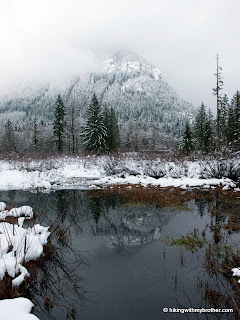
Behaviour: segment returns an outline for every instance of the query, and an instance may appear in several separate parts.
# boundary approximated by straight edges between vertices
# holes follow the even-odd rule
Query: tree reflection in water
[[[24,295],[30,298],[36,306],[36,312],[41,320],[50,319],[72,319],[76,318],[89,296],[85,289],[87,285],[81,277],[86,262],[80,252],[74,248],[82,245],[82,239],[101,244],[94,261],[94,267],[104,259],[104,273],[108,277],[112,270],[109,261],[117,268],[116,273],[122,272],[121,267],[114,261],[132,262],[134,267],[134,275],[126,269],[122,283],[117,282],[120,288],[129,289],[129,274],[134,278],[136,273],[137,284],[145,290],[136,290],[132,286],[129,294],[140,299],[142,295],[138,292],[146,291],[149,297],[148,307],[154,307],[161,313],[161,299],[172,299],[172,293],[169,284],[172,276],[175,294],[177,301],[176,306],[183,307],[199,307],[234,308],[235,314],[220,316],[232,319],[237,316],[240,294],[238,280],[232,277],[231,268],[240,266],[239,253],[236,243],[239,238],[239,200],[237,195],[232,194],[233,199],[218,190],[210,190],[206,192],[194,191],[192,199],[188,194],[174,191],[173,198],[178,197],[174,207],[166,207],[169,203],[162,202],[162,198],[155,202],[148,203],[148,196],[141,190],[140,198],[132,202],[127,191],[124,200],[120,195],[96,193],[90,193],[87,197],[85,192],[73,190],[56,191],[49,194],[16,192],[12,193],[2,193],[1,200],[16,206],[28,204],[38,212],[38,222],[44,226],[51,225],[51,234],[50,243],[44,248],[45,256],[35,262],[31,262],[31,272],[32,278]],[[177,249],[171,254],[167,246],[158,241],[170,223],[170,236],[172,231],[176,237],[183,236],[186,230],[195,237],[203,238],[205,243],[193,252],[188,252],[185,248]],[[153,279],[156,295],[152,295],[154,290],[150,282],[146,282],[142,268],[150,256],[153,261],[148,261],[149,267],[148,275]],[[110,310],[112,306],[107,305],[114,295],[111,282],[106,299],[106,313]],[[91,275],[94,283],[93,288],[98,280],[99,270],[95,270]],[[151,268],[155,271],[161,282],[158,288],[157,278],[152,278]],[[167,287],[164,297],[156,294],[162,291],[162,283]],[[142,313],[142,304],[136,304],[139,318]],[[207,314],[206,319],[219,318],[219,315]],[[161,277],[162,268],[167,265],[167,274]],[[124,315],[124,309],[116,309],[119,314]],[[171,220],[176,219],[180,225],[173,224]],[[157,295],[160,299],[155,305],[154,300]],[[108,257],[108,251],[115,254]],[[64,311],[59,317],[59,309]],[[159,313],[160,318],[167,316]],[[86,279],[90,282],[87,271]],[[163,201],[166,194],[167,190],[163,194]],[[129,299],[125,290],[124,295]],[[89,314],[85,312],[87,319]],[[188,277],[192,278],[189,283]]]
[[[53,314],[54,309],[62,310],[66,316],[61,319],[76,319],[76,306],[83,307],[87,298],[87,293],[84,287],[84,279],[79,276],[79,269],[87,264],[81,253],[75,248],[71,247],[71,234],[73,230],[74,221],[69,221],[69,206],[71,202],[71,198],[67,198],[64,191],[56,192],[54,196],[38,193],[27,193],[27,201],[25,202],[24,192],[10,191],[5,193],[2,199],[14,206],[19,206],[23,203],[31,205],[33,209],[38,208],[39,210],[36,214],[36,219],[32,222],[25,222],[25,228],[32,224],[39,223],[45,226],[50,224],[50,230],[51,234],[47,243],[44,247],[44,253],[40,258],[35,261],[30,261],[23,264],[29,271],[30,275],[19,288],[14,288],[1,293],[1,298],[4,299],[22,296],[30,299],[35,306],[34,311],[35,314],[41,314],[40,319],[57,319]],[[6,276],[0,287],[3,291],[5,281],[6,285],[11,287],[11,280],[9,276]]]
[[[239,215],[239,206],[240,202],[238,197],[234,194],[232,199],[227,198],[224,193],[220,192],[214,192],[204,195],[196,202],[200,216],[210,213],[210,224],[206,224],[202,230],[197,230],[198,234],[195,238],[194,234],[196,229],[190,234],[184,235],[177,239],[172,239],[171,242],[184,247],[179,249],[179,260],[182,268],[187,268],[190,275],[193,270],[198,270],[197,277],[195,275],[195,288],[200,294],[201,298],[200,302],[205,301],[204,309],[208,309],[212,308],[217,309],[232,309],[233,312],[202,314],[206,319],[240,319],[240,286],[237,278],[233,278],[232,268],[240,266],[240,260],[239,237],[236,237],[240,230],[239,224],[240,220]],[[189,308],[189,305],[194,307],[187,289],[177,274],[172,274],[173,284],[173,288],[176,304],[181,308]],[[195,249],[189,246],[186,240],[190,240],[193,245],[196,239],[202,241],[203,246],[197,248],[197,240]],[[180,301],[181,296],[185,298]],[[166,243],[172,245],[167,240]],[[192,253],[189,254],[188,250]]]
[[[60,225],[55,225],[51,232],[51,236],[48,243],[44,249],[44,256],[39,260],[30,262],[31,278],[29,282],[28,290],[26,294],[41,311],[41,320],[43,313],[47,319],[56,319],[51,315],[53,308],[64,310],[68,319],[76,319],[76,305],[80,306],[84,306],[85,299],[87,299],[87,293],[84,288],[84,280],[79,276],[79,272],[75,272],[82,266],[87,264],[79,251],[71,247],[71,229],[72,228]]]

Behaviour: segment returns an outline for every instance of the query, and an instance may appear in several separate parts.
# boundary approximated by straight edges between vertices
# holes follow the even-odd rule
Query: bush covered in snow
[[[240,181],[240,159],[222,159],[218,160],[214,160],[203,162],[201,164],[201,175],[205,178],[216,178],[220,179],[224,177],[228,178],[234,181],[239,183]]]
[[[239,183],[240,177],[240,160],[236,158],[225,160],[208,159],[198,160],[183,158],[176,159],[172,158],[171,159],[158,155],[135,153],[122,153],[124,154],[97,156],[93,155],[70,157],[64,156],[53,159],[50,158],[45,160],[0,161],[0,190],[19,189],[36,189],[40,190],[74,187],[79,188],[99,185],[121,183],[138,183],[159,185],[163,187],[170,186],[189,186],[218,185],[234,187]],[[236,183],[230,183],[229,179],[234,182]]]

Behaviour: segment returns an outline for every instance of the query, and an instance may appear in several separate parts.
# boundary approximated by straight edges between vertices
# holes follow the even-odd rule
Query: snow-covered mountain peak
[[[157,80],[161,79],[161,75],[159,69],[149,64],[146,60],[139,56],[131,52],[125,51],[117,51],[110,57],[103,61],[97,73],[110,74],[116,74],[114,73],[123,74],[127,74],[133,76],[140,76],[147,75]]]
[[[134,53],[127,51],[118,51],[103,61],[99,68],[83,76],[75,77],[68,82],[64,82],[62,86],[52,82],[39,85],[23,85],[18,89],[16,93],[4,99],[0,99],[0,125],[4,125],[9,118],[16,127],[20,128],[25,124],[36,118],[45,125],[51,125],[54,118],[54,108],[58,93],[62,95],[67,108],[75,104],[78,111],[79,124],[81,123],[87,107],[95,93],[102,106],[108,106],[114,109],[120,125],[125,130],[130,130],[134,122],[138,123],[138,126],[147,131],[153,123],[161,132],[170,133],[176,137],[180,137],[185,124],[186,119],[193,119],[195,111],[191,104],[181,99],[175,92],[162,78],[159,69]]]

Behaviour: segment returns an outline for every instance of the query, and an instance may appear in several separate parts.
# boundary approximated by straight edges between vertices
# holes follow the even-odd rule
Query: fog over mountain
[[[238,31],[240,27],[239,13],[240,9],[240,0],[200,0],[196,1],[186,0],[134,0],[128,1],[92,0],[88,1],[68,0],[22,0],[1,1],[0,13],[1,41],[0,64],[1,75],[0,80],[0,96],[10,92],[18,85],[19,81],[32,81],[61,79],[79,74],[92,68],[99,54],[104,54],[125,48],[136,52],[160,68],[165,80],[176,90],[181,97],[199,107],[202,101],[215,112],[216,108],[216,101],[211,89],[215,86],[216,55],[220,54],[220,64],[223,69],[224,83],[224,92],[231,98],[240,87],[239,77],[240,69],[239,59],[240,49]]]
[[[171,87],[163,80],[159,69],[132,52],[126,51],[117,51],[105,60],[93,71],[83,76],[75,77],[60,86],[55,82],[31,86],[26,84],[21,85],[16,92],[0,100],[0,121],[3,125],[9,118],[15,126],[21,127],[26,123],[36,118],[38,122],[48,126],[52,123],[54,106],[58,94],[61,94],[67,107],[70,108],[74,105],[77,111],[79,122],[81,123],[85,112],[94,94],[95,93],[102,106],[114,107],[121,128],[132,122],[137,122],[140,127],[146,130],[153,124],[158,127],[160,131],[168,133],[171,132],[174,136],[179,137],[183,126],[187,118],[191,121],[195,114],[195,109],[190,103],[180,98]]]

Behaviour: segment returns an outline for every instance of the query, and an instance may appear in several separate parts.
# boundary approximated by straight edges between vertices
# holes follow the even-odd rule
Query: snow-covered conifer
[[[96,95],[94,93],[94,95],[89,106],[85,115],[86,123],[81,135],[82,137],[82,141],[85,149],[91,151],[101,152],[105,152],[107,148],[106,143],[107,130],[106,127],[104,123],[104,117]]]
[[[66,129],[67,124],[65,120],[66,112],[63,100],[59,94],[55,105],[55,109],[54,113],[55,119],[53,123],[54,135],[56,138],[56,146],[58,151],[60,152],[64,150],[65,143]]]
[[[185,152],[188,156],[193,149],[192,136],[192,134],[189,123],[190,122],[186,121],[185,129],[183,137],[182,148],[184,152]]]
[[[111,152],[111,151],[115,151],[119,150],[121,142],[120,137],[119,129],[118,124],[114,110],[111,107],[110,111],[107,107],[105,107],[104,114],[104,120],[105,126],[107,130],[106,138],[106,142],[107,150]]]
[[[196,149],[203,151],[204,147],[204,143],[205,129],[207,116],[206,113],[206,107],[202,102],[200,109],[199,107],[198,112],[195,119],[194,130],[194,140],[195,138]]]
[[[202,103],[200,109],[199,107],[198,112],[195,119],[194,130],[194,134],[195,148],[203,152],[209,152],[213,146],[213,119],[210,109],[208,113],[206,111],[206,106]]]

